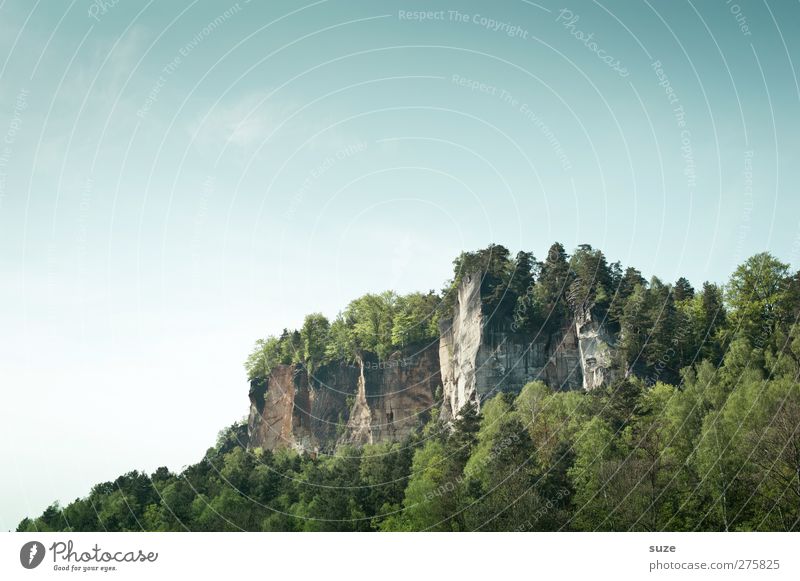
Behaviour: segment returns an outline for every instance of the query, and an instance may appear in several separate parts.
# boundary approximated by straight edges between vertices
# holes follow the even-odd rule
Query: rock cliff
[[[290,448],[312,452],[331,451],[338,445],[359,445],[401,440],[425,423],[434,407],[441,406],[441,421],[451,421],[467,402],[478,402],[500,391],[519,391],[529,381],[540,380],[556,390],[593,389],[613,380],[612,362],[615,340],[602,323],[585,314],[555,333],[535,335],[498,330],[488,325],[481,308],[480,275],[465,276],[458,289],[452,318],[441,322],[439,344],[420,345],[395,353],[383,362],[368,353],[355,363],[339,362],[328,364],[311,373],[300,365],[278,365],[266,379],[251,385],[248,428],[249,446],[269,449]]]
[[[441,385],[437,344],[419,346],[395,353],[389,359],[381,361],[369,355],[354,363],[339,362],[323,366],[312,373],[300,365],[282,365],[275,367],[265,381],[251,384],[248,429],[250,446],[268,449],[290,448],[312,452],[329,451],[341,444],[361,445],[402,439],[427,421],[433,408],[436,389]]]
[[[466,276],[459,287],[453,317],[441,323],[440,358],[443,387],[442,420],[451,420],[467,402],[478,401],[500,391],[520,391],[529,381],[540,380],[556,390],[593,389],[613,380],[612,362],[615,340],[603,325],[587,314],[555,333],[534,335],[497,330],[488,325],[481,308],[480,276]]]

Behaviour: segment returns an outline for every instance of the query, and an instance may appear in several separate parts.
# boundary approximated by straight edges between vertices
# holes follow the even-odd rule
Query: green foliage
[[[542,504],[537,486],[540,474],[540,469],[533,441],[519,416],[512,411],[512,404],[501,395],[490,400],[485,407],[474,450],[464,469],[466,480],[465,488],[469,494],[465,517],[466,527],[470,530],[514,530],[520,528],[536,528],[531,522],[531,517]]]
[[[306,316],[302,327],[300,333],[303,349],[303,358],[310,371],[312,371],[325,360],[327,347],[329,342],[330,330],[330,325],[328,319],[319,313],[314,313]]]
[[[377,354],[379,358],[386,358],[391,353],[392,345],[392,326],[394,310],[397,302],[397,295],[389,291],[379,295],[369,294],[352,301],[345,311],[345,320],[351,321],[351,331],[356,352],[371,352]]]
[[[768,253],[764,252],[749,258],[735,270],[726,287],[726,300],[729,306],[731,322],[730,333],[743,335],[755,345],[763,345],[768,339],[777,324],[788,321],[794,322],[797,314],[786,308],[792,300],[792,278],[788,276],[788,265],[784,264]]]
[[[619,330],[620,322],[624,314],[624,310],[627,302],[637,287],[646,287],[647,283],[642,276],[640,271],[632,267],[628,267],[622,276],[612,273],[612,284],[615,289],[608,312],[608,316],[609,322],[615,331]]]
[[[397,298],[393,311],[391,341],[392,346],[401,348],[412,344],[430,341],[438,337],[438,323],[440,314],[437,309],[441,299],[432,291],[426,294],[420,293],[414,293]]]
[[[248,379],[253,380],[267,376],[275,366],[281,363],[281,350],[280,339],[273,337],[268,337],[270,338],[257,340],[254,349],[248,357],[245,363],[245,367],[248,374]]]
[[[560,328],[569,317],[569,306],[567,300],[567,293],[574,279],[574,275],[570,269],[567,254],[560,243],[553,243],[548,252],[547,257],[541,266],[539,280],[534,292],[534,301],[537,306],[539,323],[546,332],[551,332]]]
[[[312,373],[321,366],[336,361],[354,361],[369,353],[381,359],[388,358],[395,350],[438,338],[439,298],[435,293],[412,293],[403,297],[389,291],[379,294],[367,294],[352,301],[342,313],[331,323],[320,312],[307,315],[300,331],[284,330],[280,337],[270,337],[256,342],[255,348],[245,363],[250,381],[266,378],[276,365],[302,364]]]
[[[672,286],[663,284],[657,277],[653,278],[648,286],[638,282],[627,299],[619,317],[620,337],[618,355],[621,368],[644,379],[649,386],[659,381],[675,384],[679,382],[681,369],[697,360],[702,347],[708,353],[717,348],[717,316],[722,320],[724,314],[720,311],[708,318],[703,305],[705,294],[692,298],[685,287],[679,294],[685,298],[677,303],[675,290]],[[716,289],[712,287],[709,291],[709,296],[713,295]]]
[[[448,520],[454,507],[452,492],[458,484],[449,478],[444,442],[437,439],[430,439],[415,452],[411,467],[411,476],[406,487],[402,507],[402,512],[384,523],[383,530],[427,530],[442,531],[451,530]]]
[[[352,359],[356,350],[354,334],[352,332],[352,321],[346,320],[344,314],[340,313],[331,325],[329,332],[329,341],[325,349],[325,357],[327,361],[338,360],[347,360]]]
[[[695,290],[690,283],[685,277],[681,277],[675,282],[674,289],[674,300],[679,303],[693,298],[695,294]]]
[[[537,309],[535,293],[536,283],[536,278],[539,274],[540,266],[531,252],[518,251],[514,262],[513,269],[509,283],[510,291],[516,299],[513,314],[513,321],[510,327],[512,331],[519,332],[535,333],[540,319],[540,314]]]
[[[601,321],[605,316],[612,300],[612,273],[602,252],[594,249],[589,245],[580,245],[570,260],[570,270],[572,274],[572,280],[568,290],[568,300],[573,312],[580,314],[590,312]]]

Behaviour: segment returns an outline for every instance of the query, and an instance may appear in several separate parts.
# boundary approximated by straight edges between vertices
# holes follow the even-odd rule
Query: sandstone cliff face
[[[403,439],[426,422],[434,405],[434,394],[441,383],[437,344],[396,353],[384,362],[368,356],[354,364],[339,362],[321,367],[310,376],[304,367],[297,365],[277,365],[266,380],[251,386],[248,426],[249,446],[270,449],[292,448],[302,452],[330,451],[338,444],[362,445]]]
[[[529,381],[540,380],[556,390],[593,389],[612,380],[613,339],[604,326],[587,315],[558,332],[544,336],[494,330],[487,326],[481,309],[480,276],[472,275],[464,278],[458,290],[453,320],[441,322],[440,354],[443,388],[442,419],[450,422],[467,402],[475,402],[500,391],[520,391]]]
[[[249,396],[251,403],[248,424],[248,433],[250,446],[274,449],[293,446],[295,441],[295,420],[294,407],[295,395],[298,388],[294,366],[281,365],[273,369],[269,377],[262,381],[252,383]]]
[[[346,429],[338,443],[358,445],[402,440],[427,421],[435,404],[434,396],[441,383],[438,344],[430,344],[403,354],[398,352],[385,361],[366,359],[358,363],[360,375],[358,382],[356,399],[350,414]]]
[[[575,326],[580,354],[581,370],[583,379],[582,383],[584,390],[591,390],[613,381],[614,377],[612,366],[616,341],[601,322],[594,320],[590,314],[586,314],[575,322]]]
[[[546,336],[499,331],[485,325],[480,296],[480,275],[464,277],[458,291],[452,319],[441,322],[439,344],[423,345],[393,354],[388,360],[380,361],[368,354],[354,364],[339,362],[323,366],[310,377],[304,366],[277,365],[268,378],[251,386],[248,428],[249,446],[270,449],[290,448],[312,452],[333,450],[336,446],[368,444],[402,440],[426,422],[433,408],[441,406],[441,421],[451,422],[466,403],[477,402],[501,391],[519,392],[529,381],[540,380],[556,390],[594,389],[613,380],[611,369],[615,342],[603,324],[587,314],[555,333]],[[434,401],[438,390],[442,400]]]
[[[440,322],[440,345],[439,356],[441,367],[441,377],[443,384],[443,397],[441,419],[446,422],[453,419],[462,406],[468,402],[477,400],[478,395],[477,388],[478,355],[483,339],[483,318],[481,310],[480,289],[480,277],[476,275],[466,275],[459,286],[452,320]]]

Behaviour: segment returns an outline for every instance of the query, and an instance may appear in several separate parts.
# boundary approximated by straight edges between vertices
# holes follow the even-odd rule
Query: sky
[[[722,282],[745,257],[766,250],[800,268],[800,147],[800,3],[785,1],[615,1],[387,2],[383,1],[153,2],[76,0],[59,3],[0,0],[0,530],[13,530],[22,517],[87,494],[91,486],[131,470],[179,469],[200,459],[219,431],[249,411],[244,361],[255,339],[300,325],[305,314],[318,311],[332,317],[352,299],[373,290],[422,291],[441,288],[458,253],[495,242],[542,257],[556,239],[569,250],[586,242],[651,277]]]

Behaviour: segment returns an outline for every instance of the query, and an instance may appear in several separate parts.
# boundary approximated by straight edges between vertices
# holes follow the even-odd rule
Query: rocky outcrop
[[[529,381],[540,380],[556,390],[593,389],[611,381],[614,340],[603,325],[586,315],[555,333],[534,335],[500,330],[487,325],[482,312],[480,290],[480,275],[464,276],[458,291],[452,320],[443,321],[440,325],[440,354],[443,388],[442,419],[448,421],[455,417],[460,409],[468,402],[480,403],[481,399],[501,391],[519,392]]]
[[[249,446],[269,449],[290,448],[306,451],[332,451],[336,446],[368,444],[402,440],[426,422],[433,408],[441,406],[440,419],[450,422],[467,402],[477,402],[501,391],[519,392],[529,381],[540,380],[556,390],[594,389],[613,380],[612,364],[615,341],[603,323],[586,314],[554,333],[536,335],[506,331],[486,324],[480,293],[481,276],[474,274],[463,279],[458,289],[452,318],[440,322],[440,341],[396,352],[385,361],[367,353],[355,363],[338,362],[323,366],[310,375],[304,367],[297,365],[276,366],[267,378],[251,384],[248,429]],[[438,391],[442,399],[434,401]]]
[[[592,317],[591,313],[586,313],[576,321],[575,326],[580,356],[582,379],[582,385],[585,390],[593,390],[614,380],[613,362],[616,340],[608,331],[606,326]]]
[[[439,355],[436,343],[409,350],[405,353],[398,352],[384,362],[373,358],[366,358],[358,363],[360,375],[357,384],[356,398],[350,413],[346,429],[338,443],[358,445],[402,440],[427,421],[431,411],[436,406],[435,395],[441,384]]]
[[[271,449],[290,448],[308,452],[330,451],[337,445],[360,445],[403,439],[427,421],[433,408],[436,389],[441,385],[437,344],[407,349],[381,361],[369,355],[354,363],[339,362],[323,366],[310,375],[302,365],[281,365],[274,368],[267,379],[251,386],[248,425],[249,447]]]
[[[295,414],[295,397],[298,387],[296,380],[296,369],[292,366],[282,365],[275,367],[267,378],[252,382],[249,395],[251,404],[248,425],[249,444],[253,447],[262,447],[268,449],[275,449],[294,446],[296,421]]]
[[[452,319],[441,322],[440,359],[442,363],[443,399],[441,418],[450,421],[466,403],[475,402],[501,391],[519,392],[526,383],[536,380],[543,381],[555,389],[576,389],[582,386],[582,369],[577,335],[571,327],[552,335],[533,335],[499,330],[486,325],[482,310],[480,291],[480,275],[464,276],[458,291]]]
[[[483,321],[480,292],[480,277],[476,275],[466,275],[458,287],[453,319],[440,322],[440,339],[439,356],[441,367],[441,377],[443,384],[443,397],[441,419],[449,422],[466,403],[478,399],[477,383],[479,367],[478,356],[483,340]]]

